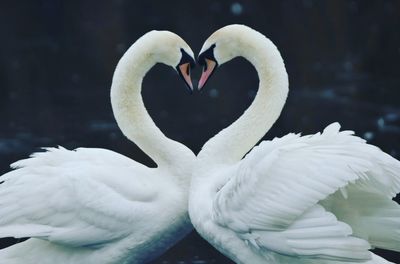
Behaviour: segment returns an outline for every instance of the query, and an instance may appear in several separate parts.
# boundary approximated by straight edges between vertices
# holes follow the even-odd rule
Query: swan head
[[[149,32],[142,37],[140,42],[142,45],[142,53],[147,60],[165,64],[174,68],[185,83],[190,92],[194,91],[191,79],[191,70],[195,65],[194,53],[186,42],[176,34],[169,31],[162,31],[154,30]]]
[[[255,36],[254,34],[256,31],[247,26],[234,24],[226,26],[214,32],[205,42],[199,54],[197,62],[204,68],[198,85],[198,89],[201,90],[217,68],[219,66],[238,56],[243,56],[245,52],[252,49],[251,45],[251,41]]]

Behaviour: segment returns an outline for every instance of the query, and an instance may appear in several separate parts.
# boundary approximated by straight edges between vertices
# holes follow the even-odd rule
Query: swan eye
[[[181,53],[181,59],[177,66],[177,68],[181,65],[188,63],[190,67],[190,68],[194,68],[196,64],[194,58],[189,55],[183,48],[180,49]]]
[[[198,57],[198,64],[202,66],[204,70],[207,70],[207,65],[206,60],[212,60],[216,62],[216,60],[214,54],[214,49],[216,46],[216,44],[212,44],[208,49],[201,53]]]

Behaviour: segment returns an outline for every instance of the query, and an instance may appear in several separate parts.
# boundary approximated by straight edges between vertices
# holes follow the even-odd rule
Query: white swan
[[[243,157],[262,137],[280,115],[288,93],[288,79],[284,64],[279,52],[272,42],[260,33],[242,25],[231,25],[218,30],[207,39],[201,50],[198,61],[204,68],[199,83],[200,89],[218,66],[238,56],[242,56],[251,62],[258,72],[260,82],[257,95],[252,104],[239,119],[212,138],[203,146],[194,167],[189,198],[189,215],[196,230],[217,249],[237,263],[259,264],[264,263],[390,263],[369,251],[371,246],[400,251],[400,206],[391,199],[400,191],[400,162],[347,131],[340,132],[337,122],[327,127],[322,134],[303,136],[292,134],[269,141],[264,141]]]
[[[31,158],[13,163],[12,167],[16,169],[2,176],[0,180],[5,182],[0,185],[0,237],[32,237],[26,241],[7,248],[0,251],[0,264],[41,264],[144,263],[153,259],[165,251],[184,236],[192,229],[187,212],[187,203],[191,169],[195,156],[187,147],[166,137],[153,122],[145,109],[141,95],[141,85],[144,76],[152,66],[158,62],[175,67],[191,89],[190,66],[194,63],[193,53],[187,44],[178,36],[168,31],[151,31],[140,38],[131,46],[119,62],[114,74],[111,91],[111,100],[114,114],[119,126],[125,135],[134,142],[157,163],[158,168],[149,168],[122,155],[105,149],[82,148],[72,151],[61,148],[49,148],[46,152],[34,154]]]

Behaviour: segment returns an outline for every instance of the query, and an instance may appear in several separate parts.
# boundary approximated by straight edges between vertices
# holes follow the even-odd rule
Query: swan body
[[[158,164],[157,168],[150,168],[115,152],[104,149],[88,148],[79,148],[72,151],[61,148],[50,148],[45,152],[33,154],[30,158],[12,164],[13,171],[7,173],[0,178],[3,182],[0,186],[0,237],[30,237],[30,239],[4,249],[0,250],[0,263],[9,264],[44,264],[137,263],[145,263],[153,259],[165,251],[184,236],[192,229],[187,212],[187,201],[191,169],[195,156],[187,147],[166,137],[155,125],[145,109],[141,96],[141,85],[144,75],[155,63],[160,62],[185,70],[181,75],[190,87],[190,77],[187,68],[192,62],[193,53],[187,44],[175,34],[165,31],[151,31],[136,41],[120,60],[114,74],[111,92],[111,101],[115,117],[123,133],[134,142]]]
[[[321,133],[304,136],[292,134],[261,143],[249,151],[269,129],[280,115],[288,93],[288,79],[284,64],[279,52],[273,43],[259,32],[242,25],[229,25],[213,33],[204,44],[199,56],[199,63],[205,66],[199,82],[200,89],[217,67],[237,56],[242,56],[251,62],[257,70],[260,82],[258,92],[252,104],[239,119],[212,138],[205,144],[199,154],[194,167],[189,200],[189,215],[196,230],[217,249],[237,263],[245,264],[312,263],[319,264],[360,263],[376,264],[389,262],[369,251],[373,246],[400,252],[400,206],[391,199],[400,191],[400,162],[358,137],[354,136],[352,131],[341,131],[338,123],[331,124]]]

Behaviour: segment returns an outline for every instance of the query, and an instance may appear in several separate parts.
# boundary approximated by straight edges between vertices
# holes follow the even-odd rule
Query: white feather
[[[181,144],[169,139],[156,127],[144,107],[140,92],[140,85],[144,75],[158,60],[175,67],[182,55],[180,48],[190,50],[185,42],[174,33],[163,31],[152,31],[138,40],[121,59],[114,74],[111,95],[114,114],[123,133],[133,141],[157,163],[158,168],[149,168],[124,156],[109,150],[81,148],[72,151],[61,148],[48,148],[45,152],[35,153],[32,157],[12,164],[13,170],[0,178],[3,182],[0,186],[0,237],[30,237],[27,241],[0,250],[0,263],[5,264],[40,264],[135,263],[142,263],[150,261],[165,251],[178,241],[192,229],[187,213],[187,201],[191,167],[195,157],[191,151]],[[158,56],[148,57],[150,51]]]
[[[352,131],[341,131],[338,122],[327,126],[322,133],[305,136],[291,134],[269,141],[263,141],[257,146],[250,150],[270,128],[279,116],[284,105],[288,90],[287,74],[281,56],[272,42],[256,31],[241,25],[230,25],[219,30],[210,36],[203,46],[202,51],[212,48],[218,66],[236,56],[242,56],[249,60],[257,69],[260,80],[258,92],[253,102],[241,117],[207,142],[199,154],[193,175],[189,201],[189,212],[192,222],[199,233],[219,250],[237,263],[246,264],[284,263],[317,264],[361,263],[376,264],[391,263],[370,252],[371,246],[400,251],[400,209],[398,204],[391,200],[400,190],[400,162],[358,137],[354,136]]]

